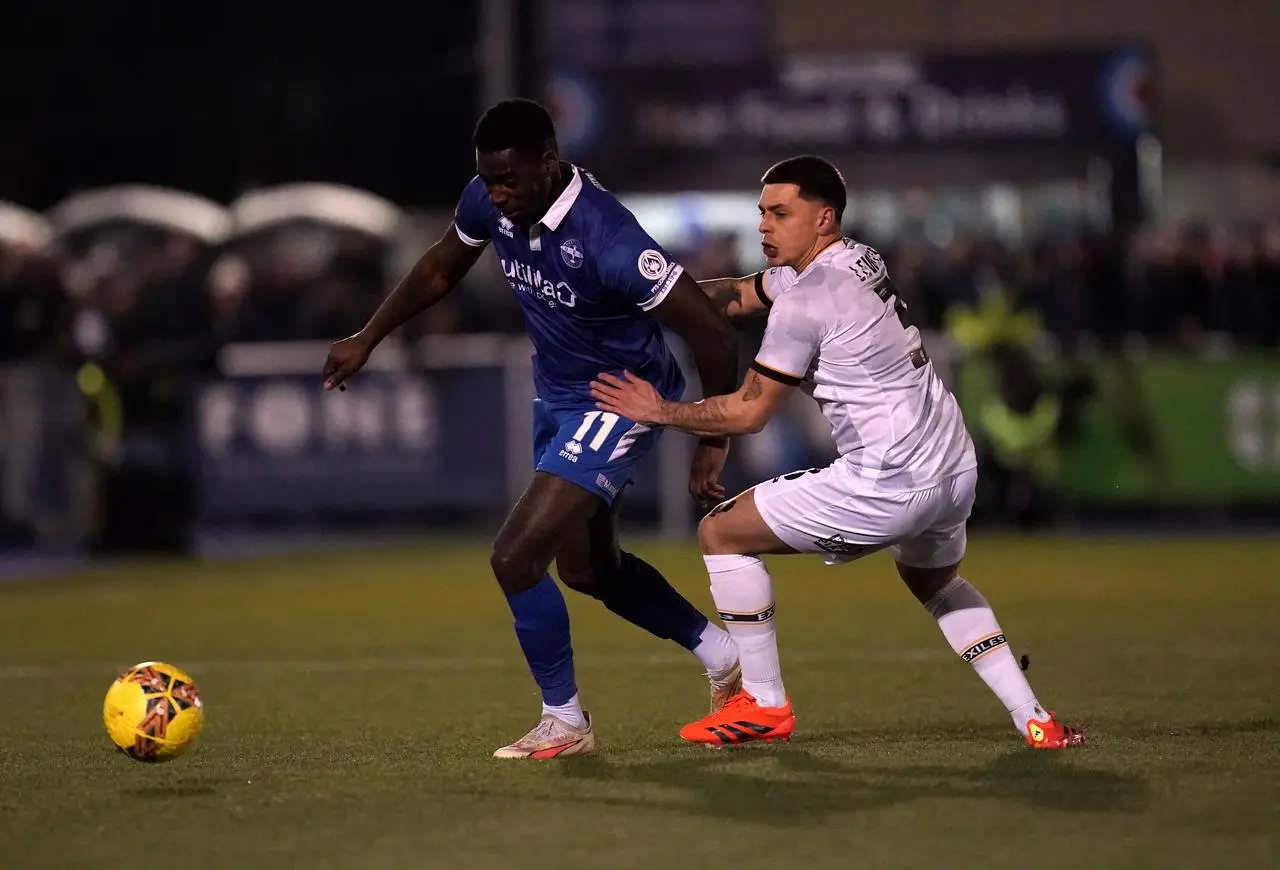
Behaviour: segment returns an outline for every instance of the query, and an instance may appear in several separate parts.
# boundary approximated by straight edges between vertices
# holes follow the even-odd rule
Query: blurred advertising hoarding
[[[990,49],[979,51],[777,52],[770,45],[768,2],[673,3],[682,12],[665,26],[648,3],[546,1],[541,29],[543,94],[556,116],[561,148],[570,159],[590,166],[605,185],[621,191],[752,188],[765,167],[786,156],[809,152],[824,154],[855,179],[869,156],[881,176],[887,157],[897,161],[903,183],[930,183],[923,160],[946,153],[979,155],[980,169],[948,164],[946,175],[1008,173],[1012,179],[1083,174],[1086,157],[1132,142],[1151,128],[1152,57],[1139,45],[1110,44],[1061,49]],[[993,171],[992,154],[999,154],[1003,163]]]

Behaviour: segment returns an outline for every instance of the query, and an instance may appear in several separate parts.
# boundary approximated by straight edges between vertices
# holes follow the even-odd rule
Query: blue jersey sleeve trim
[[[485,239],[476,239],[466,234],[455,222],[454,227],[456,233],[461,241],[467,245],[473,247],[483,247],[490,242]]]
[[[674,263],[670,268],[666,277],[661,283],[656,286],[654,292],[649,299],[638,306],[643,311],[648,312],[655,308],[663,302],[679,278],[684,272],[683,266]]]
[[[454,227],[460,239],[470,247],[482,247],[489,242],[491,233],[490,224],[494,210],[487,197],[483,183],[476,176],[465,187],[459,199],[454,215]]]

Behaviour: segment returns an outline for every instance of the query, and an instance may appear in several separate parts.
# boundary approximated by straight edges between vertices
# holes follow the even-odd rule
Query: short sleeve
[[[790,294],[779,297],[771,309],[760,349],[751,368],[769,378],[793,386],[798,385],[808,372],[810,365],[820,346],[825,326],[812,308],[811,302],[802,295]]]
[[[603,287],[626,296],[642,310],[649,311],[660,304],[683,273],[683,268],[648,235],[630,215],[611,235],[602,235],[602,249],[595,258],[598,277]]]
[[[758,293],[762,296],[761,301],[770,306],[778,297],[795,283],[799,274],[790,266],[770,267],[760,274],[760,281],[758,285]]]
[[[489,227],[493,209],[483,182],[477,176],[470,181],[463,191],[456,208],[454,218],[454,226],[459,237],[464,243],[473,247],[482,247],[491,240],[491,232]]]

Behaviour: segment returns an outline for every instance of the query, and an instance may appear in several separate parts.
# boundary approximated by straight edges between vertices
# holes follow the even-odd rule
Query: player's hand
[[[359,333],[340,340],[332,344],[323,368],[324,388],[328,392],[334,389],[346,390],[345,381],[361,369],[368,360],[373,347]]]
[[[649,382],[627,371],[624,379],[608,373],[600,373],[590,387],[598,409],[618,414],[635,422],[650,425],[663,425],[662,414],[664,399]]]
[[[699,440],[694,456],[691,468],[689,489],[691,494],[700,507],[707,509],[724,500],[726,491],[720,481],[720,474],[726,463],[729,447],[729,437],[721,438],[703,438]]]

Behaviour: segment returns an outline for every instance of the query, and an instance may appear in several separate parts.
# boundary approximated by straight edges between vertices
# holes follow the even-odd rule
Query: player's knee
[[[491,568],[500,586],[506,594],[512,595],[526,591],[534,586],[541,578],[543,571],[539,569],[534,559],[520,547],[500,544],[495,546],[490,559]]]
[[[596,572],[589,568],[557,566],[557,572],[562,583],[573,591],[595,598],[600,598],[601,579]]]
[[[732,554],[730,538],[723,522],[719,520],[717,514],[713,511],[698,524],[698,538],[700,546],[704,555],[717,555]]]
[[[908,566],[898,562],[897,567],[898,573],[914,597],[923,604],[927,604],[945,587],[958,576],[958,564],[941,567],[925,568]]]

